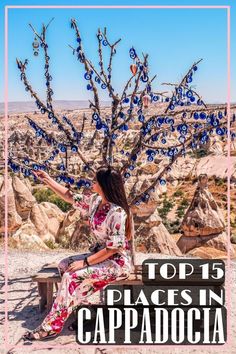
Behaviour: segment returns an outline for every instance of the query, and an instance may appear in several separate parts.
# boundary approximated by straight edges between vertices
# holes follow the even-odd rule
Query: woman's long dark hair
[[[105,167],[101,167],[97,169],[96,175],[96,179],[99,184],[100,185],[105,196],[108,201],[115,204],[120,206],[125,210],[127,215],[126,222],[126,236],[129,241],[132,237],[132,214],[127,200],[124,186],[121,174],[118,170],[110,166]]]

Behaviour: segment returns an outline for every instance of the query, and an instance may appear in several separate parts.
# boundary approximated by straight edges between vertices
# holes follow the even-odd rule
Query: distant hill
[[[53,103],[56,110],[74,110],[78,109],[89,108],[89,101],[87,100],[77,100],[73,101],[73,100],[69,101],[65,100],[55,100]],[[23,101],[16,102],[12,101],[14,102],[8,102],[8,110],[10,114],[13,114],[31,112],[38,111],[34,101],[27,101],[23,102]],[[110,106],[111,101],[100,101],[101,106],[103,107]],[[228,103],[205,103],[209,106],[212,106],[225,105]],[[4,103],[0,101],[0,114],[4,114]],[[231,102],[231,108],[235,107],[235,103]]]
[[[8,109],[9,113],[23,113],[28,112],[37,111],[37,107],[33,101],[28,101],[24,102],[21,101],[17,102],[9,102],[8,105]],[[72,110],[84,108],[89,108],[89,102],[87,101],[80,100],[76,101],[72,101],[56,100],[55,102],[54,100],[54,105],[55,109],[59,109],[59,110],[63,109],[68,110]],[[0,103],[0,114],[4,113],[4,103]],[[108,101],[102,101],[100,106],[106,106],[110,104],[110,102]]]

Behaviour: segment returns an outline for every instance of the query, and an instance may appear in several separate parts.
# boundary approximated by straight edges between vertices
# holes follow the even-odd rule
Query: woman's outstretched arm
[[[37,178],[38,178],[44,183],[47,185],[57,194],[64,200],[69,203],[74,204],[73,195],[69,189],[65,187],[58,183],[54,180],[44,171],[40,170],[41,171],[33,171],[33,172]]]

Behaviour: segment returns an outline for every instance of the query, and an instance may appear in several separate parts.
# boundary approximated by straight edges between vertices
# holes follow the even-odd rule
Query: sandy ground
[[[33,329],[40,324],[45,316],[45,314],[40,314],[38,310],[38,295],[36,283],[31,282],[31,275],[41,268],[42,265],[49,262],[57,262],[66,257],[76,252],[65,250],[52,250],[42,253],[30,251],[21,251],[13,249],[8,249],[8,272],[9,276],[8,295],[8,333],[10,345],[7,350],[2,349],[4,346],[1,338],[1,348],[0,353],[15,353],[19,354],[35,352],[39,354],[54,353],[68,354],[77,353],[85,354],[96,353],[106,354],[115,353],[122,354],[128,352],[132,354],[137,352],[147,354],[163,352],[169,354],[180,354],[184,353],[188,354],[200,352],[198,347],[194,349],[190,347],[186,348],[181,348],[176,346],[172,348],[158,347],[158,346],[150,348],[138,347],[135,349],[113,348],[112,346],[105,348],[85,347],[79,348],[75,340],[75,332],[70,332],[67,328],[69,323],[73,321],[73,317],[69,318],[61,334],[57,338],[43,342],[36,342],[26,345],[20,338],[26,329]],[[232,342],[229,348],[221,347],[209,349],[202,347],[200,349],[201,353],[211,353],[215,351],[230,354],[236,353],[236,300],[235,296],[236,292],[236,288],[235,284],[236,278],[236,263],[233,261],[232,266],[231,280],[232,286],[231,323],[231,332]],[[4,279],[4,252],[1,250],[0,267],[1,291],[1,303],[0,322],[2,329],[4,324],[4,296],[5,292]],[[160,258],[160,255],[156,254],[154,258]],[[148,258],[145,254],[141,259]],[[1,329],[2,337],[5,332]],[[147,255],[152,258],[154,255]],[[63,347],[57,347],[58,345]]]

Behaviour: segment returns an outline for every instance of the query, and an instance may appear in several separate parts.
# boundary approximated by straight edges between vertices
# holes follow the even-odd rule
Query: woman
[[[94,244],[88,249],[91,251],[85,254],[68,257],[59,262],[58,268],[62,277],[58,292],[53,304],[52,308],[39,327],[32,331],[28,331],[24,334],[23,339],[28,340],[42,340],[51,338],[58,335],[62,330],[65,322],[74,309],[79,305],[86,302],[91,295],[119,277],[129,275],[133,267],[132,239],[133,233],[133,221],[132,214],[128,205],[121,174],[112,167],[100,167],[96,173],[96,177],[92,186],[92,192],[88,195],[80,193],[73,193],[68,189],[57,183],[44,171],[40,171],[34,172],[37,177],[46,184],[63,199],[72,204],[74,208],[79,209],[84,217],[89,217],[89,225],[95,240]]]

